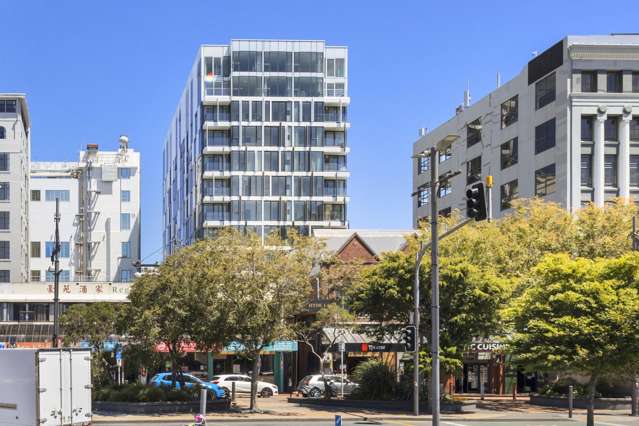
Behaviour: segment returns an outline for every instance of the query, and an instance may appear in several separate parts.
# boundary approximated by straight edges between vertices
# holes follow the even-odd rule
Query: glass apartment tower
[[[349,96],[347,75],[348,67],[347,47],[327,47],[323,41],[232,40],[230,45],[205,45],[200,48],[166,137],[164,145],[163,185],[164,241],[165,254],[170,254],[175,248],[212,235],[224,225],[263,236],[276,232],[284,238],[291,227],[306,235],[316,228],[347,228],[347,141]]]

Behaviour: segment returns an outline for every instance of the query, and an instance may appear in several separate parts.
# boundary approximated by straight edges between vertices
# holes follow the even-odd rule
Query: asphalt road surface
[[[441,426],[584,426],[586,421],[582,417],[573,419],[541,417],[523,414],[517,419],[511,419],[501,418],[493,420],[441,420]],[[255,425],[264,426],[297,425],[320,426],[335,426],[335,421],[323,421],[311,420],[305,421],[301,419],[294,421],[268,421],[264,420],[254,421],[249,420],[243,421],[224,421],[216,422],[214,418],[209,418],[207,426],[244,426]],[[342,421],[342,426],[362,426],[366,425],[389,426],[431,426],[431,420],[392,420],[373,420],[369,421],[359,420],[346,420]],[[626,416],[597,416],[595,422],[596,426],[639,426],[639,419]],[[170,421],[164,422],[160,421],[156,423],[144,423],[145,426],[155,425],[160,426],[185,426],[185,423]],[[100,423],[101,426],[140,426],[140,423]]]

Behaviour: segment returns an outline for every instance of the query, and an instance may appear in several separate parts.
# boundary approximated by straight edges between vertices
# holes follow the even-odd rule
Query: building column
[[[606,112],[598,114],[594,122],[594,136],[593,140],[594,144],[593,157],[593,168],[592,172],[593,176],[593,200],[595,205],[603,208],[605,195],[605,167],[604,163],[605,141],[604,123],[606,119]]]
[[[618,178],[619,196],[628,200],[630,197],[630,165],[629,161],[630,151],[630,121],[632,117],[631,108],[627,114],[628,108],[627,106],[624,110],[624,114],[619,122],[619,138],[618,161]]]

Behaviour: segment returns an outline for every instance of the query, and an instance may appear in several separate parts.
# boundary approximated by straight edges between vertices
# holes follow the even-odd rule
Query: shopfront
[[[475,341],[468,345],[463,355],[463,366],[461,374],[456,378],[455,389],[457,393],[476,393],[501,394],[506,393],[506,358],[504,353],[505,345],[498,341]]]

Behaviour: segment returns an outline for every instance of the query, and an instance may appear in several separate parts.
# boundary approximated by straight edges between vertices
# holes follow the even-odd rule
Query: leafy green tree
[[[260,355],[265,346],[277,340],[296,337],[294,317],[303,310],[312,292],[310,277],[313,264],[319,260],[319,246],[312,239],[303,237],[293,232],[289,234],[289,238],[285,242],[275,236],[268,237],[264,243],[256,234],[242,234],[232,229],[223,229],[215,238],[195,244],[195,250],[206,253],[210,263],[200,269],[213,288],[199,298],[199,304],[225,309],[224,315],[226,335],[239,343],[244,354],[252,360],[252,377],[250,410],[257,409],[257,382],[261,366]]]
[[[60,317],[60,325],[65,345],[76,345],[83,341],[88,343],[93,352],[92,363],[92,373],[94,385],[104,385],[110,381],[108,371],[111,364],[107,355],[102,350],[103,343],[108,340],[111,335],[117,334],[120,323],[120,314],[122,306],[118,304],[105,302],[86,304],[76,304],[69,307]]]
[[[546,257],[532,272],[532,279],[525,291],[507,311],[513,325],[510,345],[517,360],[535,370],[587,375],[589,400],[587,422],[588,426],[594,426],[594,401],[596,385],[601,378],[621,371],[637,362],[639,346],[639,295],[635,279],[627,280],[627,270],[636,269],[637,254],[618,260],[572,258],[567,254],[554,254]]]

